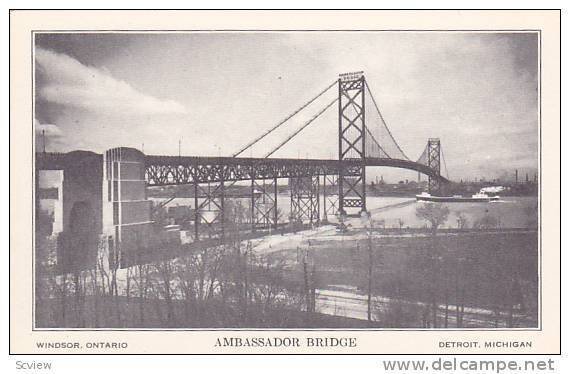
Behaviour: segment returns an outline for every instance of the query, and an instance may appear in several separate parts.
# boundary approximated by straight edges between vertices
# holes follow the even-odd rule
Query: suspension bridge
[[[363,72],[342,74],[337,79],[285,118],[246,144],[230,156],[220,157],[146,155],[136,149],[123,147],[111,149],[101,155],[80,151],[65,153],[36,152],[35,170],[64,170],[80,179],[92,165],[101,165],[102,192],[94,191],[98,198],[113,205],[111,214],[102,207],[103,227],[108,220],[117,238],[124,227],[150,222],[151,204],[147,199],[143,188],[174,185],[192,185],[194,189],[195,238],[200,238],[202,227],[210,230],[215,226],[223,228],[225,200],[229,198],[226,191],[236,183],[246,181],[251,184],[251,227],[276,227],[278,219],[277,193],[279,179],[288,178],[291,215],[301,221],[318,222],[322,214],[355,215],[366,210],[366,168],[379,166],[414,170],[427,176],[429,193],[437,194],[448,179],[441,174],[443,154],[439,138],[427,138],[426,147],[417,159],[411,159],[398,144],[384,119]],[[304,130],[335,107],[338,111],[338,130],[338,159],[301,159],[271,157],[293,139],[302,135]],[[291,120],[334,89],[339,90],[337,94],[300,126],[294,129],[272,149],[262,157],[242,157],[245,152],[279,129],[285,129]],[[64,206],[64,220],[67,213]],[[139,213],[127,213],[134,210]]]

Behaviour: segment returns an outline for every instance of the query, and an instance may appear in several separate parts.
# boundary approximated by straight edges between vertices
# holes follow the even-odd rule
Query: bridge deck
[[[345,175],[349,175],[360,166],[378,166],[391,167],[414,170],[447,183],[447,179],[437,173],[426,165],[408,160],[385,158],[347,159],[343,160],[315,159],[265,158],[227,157],[164,156],[152,155],[145,155],[145,173],[148,186],[156,186],[227,181],[239,181],[244,180],[301,177],[305,177],[321,175],[338,175],[342,169]],[[78,153],[36,153],[36,169],[63,169],[77,161]],[[88,152],[96,158],[102,155]],[[80,153],[81,157],[85,157],[86,153]]]
[[[220,157],[187,157],[165,156],[145,156],[147,179],[148,185],[161,185],[193,183],[197,181],[201,183],[207,182],[234,181],[257,179],[304,177],[320,175],[338,175],[342,169],[346,175],[350,175],[354,169],[360,166],[380,166],[400,168],[414,170],[446,182],[447,180],[426,165],[406,160],[383,158],[368,158],[363,161],[358,159],[348,160],[308,159]]]

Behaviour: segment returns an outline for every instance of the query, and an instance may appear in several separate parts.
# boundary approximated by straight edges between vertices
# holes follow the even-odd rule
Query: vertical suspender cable
[[[366,82],[366,88],[370,96],[378,114],[379,115],[382,122],[390,137],[398,149],[405,158],[405,159],[410,160],[400,147],[393,136],[384,119],[376,102],[373,96],[370,88],[368,82]]]

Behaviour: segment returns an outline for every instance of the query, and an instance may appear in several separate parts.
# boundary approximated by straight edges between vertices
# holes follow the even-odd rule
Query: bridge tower
[[[270,228],[277,229],[278,221],[278,209],[277,205],[278,187],[277,178],[257,180],[252,177],[251,188],[251,216],[252,232],[259,228],[265,229]]]
[[[338,214],[338,206],[339,200],[337,192],[338,192],[338,175],[332,174],[333,175],[324,174],[323,177],[323,183],[322,187],[323,195],[323,218],[322,218],[325,223],[328,222],[328,216],[334,216]]]
[[[319,200],[320,191],[319,176],[313,176],[309,177],[294,177],[289,179],[289,184],[291,191],[291,216],[295,219],[301,222],[308,221],[311,223],[318,223],[320,220],[320,211]]]
[[[218,170],[217,182],[209,182],[203,185],[194,181],[194,204],[195,208],[194,227],[194,234],[195,240],[199,240],[203,238],[223,238],[224,234],[224,214],[225,192],[224,176],[222,170]],[[201,225],[205,230],[201,230]]]
[[[441,163],[441,144],[439,138],[429,138],[427,146],[427,163],[428,167],[429,167],[437,172],[437,175],[440,175]],[[429,176],[428,181],[428,190],[430,194],[436,194],[440,192],[441,186],[441,181],[437,178]]]
[[[338,81],[338,112],[339,130],[338,134],[339,142],[339,160],[362,160],[361,164],[348,168],[342,168],[339,173],[338,183],[339,187],[339,197],[338,206],[340,215],[347,215],[347,209],[359,208],[361,212],[366,210],[366,188],[365,161],[366,157],[365,98],[365,80],[363,72],[340,74]]]

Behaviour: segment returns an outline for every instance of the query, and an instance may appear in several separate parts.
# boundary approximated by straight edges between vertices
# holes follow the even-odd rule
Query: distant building
[[[39,188],[38,193],[39,205],[39,209],[52,217],[52,227],[51,232],[53,236],[63,231],[63,182],[64,174],[63,170],[40,170],[37,175]]]
[[[184,226],[188,226],[194,217],[194,210],[190,206],[184,205],[180,205],[182,206],[176,205],[178,206],[171,206],[167,208],[168,217],[172,219],[176,225]]]

